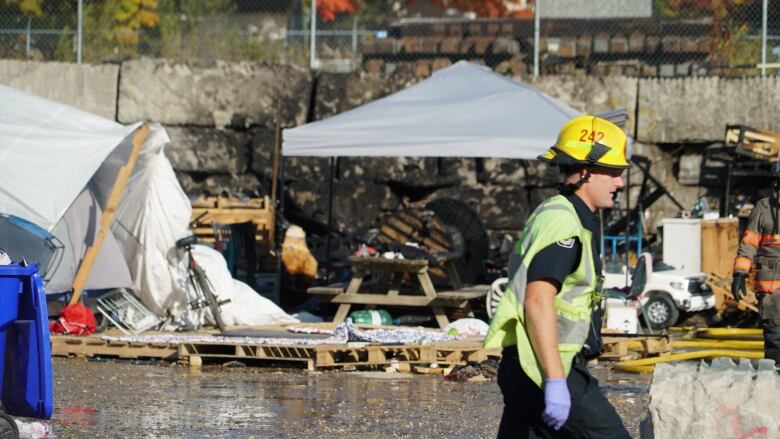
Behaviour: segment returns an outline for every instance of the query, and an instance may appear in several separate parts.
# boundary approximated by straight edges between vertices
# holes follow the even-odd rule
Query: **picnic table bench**
[[[468,301],[485,297],[489,289],[489,285],[463,286],[453,265],[445,262],[445,269],[453,290],[437,291],[428,273],[429,261],[424,259],[387,259],[379,257],[349,257],[354,272],[347,287],[339,286],[316,287],[308,288],[307,293],[317,296],[320,301],[340,304],[333,320],[339,323],[346,318],[352,305],[356,305],[428,308],[432,311],[441,329],[450,323],[443,308],[462,308],[470,317],[474,316]],[[378,279],[372,291],[361,291],[364,278],[370,273],[376,274]],[[406,277],[419,287],[416,291],[401,291],[402,283]]]

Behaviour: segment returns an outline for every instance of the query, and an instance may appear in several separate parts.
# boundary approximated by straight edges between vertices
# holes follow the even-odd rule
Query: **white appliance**
[[[701,272],[701,219],[693,219],[667,218],[662,220],[663,230],[663,262],[674,267],[678,270],[683,270],[689,272]]]

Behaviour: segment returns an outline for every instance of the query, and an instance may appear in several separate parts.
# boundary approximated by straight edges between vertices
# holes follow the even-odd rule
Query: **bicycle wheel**
[[[220,305],[213,291],[212,286],[207,277],[205,272],[201,267],[196,265],[193,269],[196,281],[199,285],[201,291],[211,312],[213,318],[220,332],[225,332],[226,327],[222,319]]]

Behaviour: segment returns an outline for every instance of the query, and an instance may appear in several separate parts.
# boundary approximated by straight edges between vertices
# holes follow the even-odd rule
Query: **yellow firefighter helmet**
[[[555,145],[537,159],[557,165],[591,165],[622,169],[631,167],[628,161],[627,137],[621,128],[609,121],[592,115],[583,115],[572,119],[564,125],[560,131]]]

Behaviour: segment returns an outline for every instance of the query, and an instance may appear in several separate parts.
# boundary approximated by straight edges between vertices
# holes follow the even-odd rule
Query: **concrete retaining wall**
[[[340,74],[322,73],[316,78],[307,71],[294,66],[259,63],[233,63],[187,64],[173,61],[144,59],[125,62],[120,66],[0,61],[0,82],[126,123],[142,120],[161,121],[168,129],[172,142],[166,149],[184,189],[191,193],[224,193],[232,195],[265,195],[270,187],[276,104],[281,103],[282,125],[290,127],[304,123],[309,116],[319,120],[377,99],[420,81],[417,76],[399,71],[390,76],[364,73]],[[538,88],[581,111],[594,113],[622,107],[630,111],[629,132],[638,127],[636,151],[653,159],[652,174],[665,184],[682,204],[689,207],[702,192],[697,186],[696,164],[701,162],[700,149],[708,142],[721,141],[726,123],[745,123],[759,128],[780,129],[780,118],[775,104],[780,101],[780,81],[774,78],[733,79],[699,78],[657,80],[622,77],[547,76],[531,82]],[[521,227],[531,207],[553,191],[557,176],[540,163],[498,159],[347,158],[337,161],[334,210],[336,223],[347,228],[369,224],[383,211],[396,209],[406,201],[449,196],[468,202],[490,229],[499,231]],[[328,160],[295,158],[286,160],[286,185],[291,201],[312,218],[324,222],[327,203]],[[647,214],[649,229],[663,216],[677,214],[677,207],[664,197]],[[677,148],[677,143],[696,141],[700,147]]]
[[[114,120],[116,119],[119,66],[106,64],[100,65],[80,65],[69,63],[53,62],[49,63],[17,61],[13,60],[0,60],[0,84],[5,85],[56,101]]]

